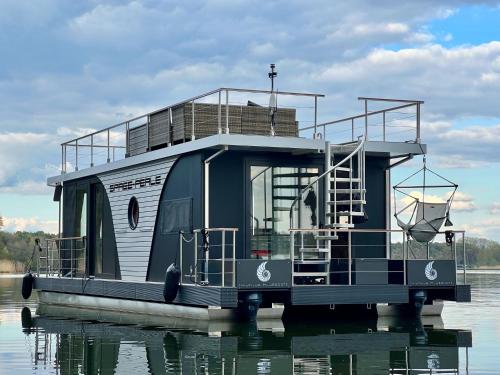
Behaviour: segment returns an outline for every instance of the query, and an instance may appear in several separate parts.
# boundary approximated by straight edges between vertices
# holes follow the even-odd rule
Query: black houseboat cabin
[[[438,300],[470,301],[470,290],[465,273],[456,273],[458,263],[463,266],[464,232],[441,231],[441,217],[448,217],[449,211],[436,216],[436,206],[416,200],[432,217],[417,209],[416,219],[430,224],[421,229],[415,222],[393,230],[390,177],[391,168],[427,151],[420,138],[420,101],[371,98],[359,98],[365,109],[361,115],[323,123],[317,121],[318,102],[324,95],[307,93],[221,88],[62,144],[62,174],[47,179],[60,206],[60,235],[40,245],[40,257],[34,283],[42,303],[204,319],[230,319],[238,314],[247,318],[276,317],[310,309],[327,313],[353,307],[385,313],[398,306],[418,313]],[[433,240],[444,242],[445,236],[450,248],[448,259],[433,259]],[[430,235],[423,242],[417,233],[418,229]]]

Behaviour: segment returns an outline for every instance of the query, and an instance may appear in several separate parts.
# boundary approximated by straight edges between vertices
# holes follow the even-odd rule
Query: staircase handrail
[[[358,139],[358,145],[352,152],[339,162],[319,176],[312,182],[307,185],[306,187],[301,190],[292,203],[290,209],[289,213],[290,217],[290,227],[293,228],[293,208],[296,203],[308,189],[329,174],[338,168],[347,161],[351,159],[355,155],[364,147],[365,143],[365,138],[361,135]]]

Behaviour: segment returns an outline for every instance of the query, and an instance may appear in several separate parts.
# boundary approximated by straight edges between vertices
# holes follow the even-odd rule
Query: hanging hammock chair
[[[449,218],[451,205],[458,185],[452,182],[428,168],[424,156],[423,163],[423,167],[393,187],[394,195],[394,215],[398,224],[406,233],[409,237],[411,236],[416,242],[427,243],[433,240],[440,231],[443,225],[448,226],[453,225]],[[451,191],[445,202],[432,202],[426,201],[426,191],[447,188]],[[396,193],[400,193],[412,200],[409,204],[398,210],[397,205]],[[422,185],[404,185],[411,179],[420,174],[422,175]],[[440,179],[444,183],[427,185],[428,173]],[[409,220],[404,220],[403,216],[408,216],[409,213]]]

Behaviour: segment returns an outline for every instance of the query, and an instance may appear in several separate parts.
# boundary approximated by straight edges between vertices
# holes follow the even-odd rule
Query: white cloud
[[[4,217],[4,227],[1,229],[9,232],[24,231],[38,231],[40,230],[49,233],[58,233],[58,222],[49,220],[42,220],[37,217],[26,218],[20,217]]]
[[[496,214],[500,214],[500,202],[493,202],[490,208],[490,213],[496,215]]]

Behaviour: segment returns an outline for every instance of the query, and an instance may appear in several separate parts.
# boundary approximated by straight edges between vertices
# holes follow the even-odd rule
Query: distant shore
[[[1,260],[0,261],[0,274],[16,274],[23,273],[24,269],[24,264],[21,262],[12,261],[3,259]]]

